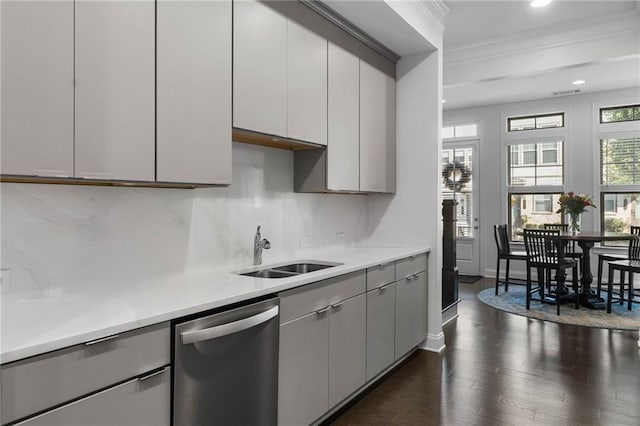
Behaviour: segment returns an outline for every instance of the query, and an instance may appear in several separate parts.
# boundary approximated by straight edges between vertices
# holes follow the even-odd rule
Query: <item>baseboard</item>
[[[427,339],[419,346],[420,349],[439,353],[443,351],[446,348],[444,334],[445,333],[441,332],[436,335],[430,334],[427,335]]]

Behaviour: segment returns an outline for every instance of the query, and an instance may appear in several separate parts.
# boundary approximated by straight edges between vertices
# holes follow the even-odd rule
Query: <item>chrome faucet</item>
[[[262,250],[271,248],[270,242],[266,238],[264,239],[261,238],[260,230],[261,226],[258,224],[256,233],[254,239],[254,257],[253,261],[254,265],[260,265],[262,262]]]

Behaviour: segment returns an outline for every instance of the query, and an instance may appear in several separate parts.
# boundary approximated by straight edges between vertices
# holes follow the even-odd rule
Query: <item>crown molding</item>
[[[441,31],[445,31],[445,27],[443,23],[443,18],[448,14],[450,10],[443,0],[418,0],[416,4],[421,12],[426,15],[429,20]]]
[[[445,49],[443,61],[446,64],[457,64],[510,56],[517,54],[524,54],[547,49],[551,49],[565,46],[620,36],[636,34],[640,34],[640,30],[638,26],[638,18],[640,14],[614,14],[607,17],[591,18],[579,21],[567,29],[567,25],[559,26],[551,26],[536,30],[524,32],[497,39],[488,40],[452,49]]]

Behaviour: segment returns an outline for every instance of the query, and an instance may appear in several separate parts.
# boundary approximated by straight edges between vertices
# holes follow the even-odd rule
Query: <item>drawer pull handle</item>
[[[319,315],[320,315],[328,311],[331,307],[331,305],[329,305],[325,307],[316,311],[316,314]]]
[[[341,301],[331,305],[332,308],[338,308],[343,305],[344,301]]]
[[[384,285],[380,287],[379,286],[379,291],[382,292],[386,291],[387,289],[391,284],[391,283]]]
[[[98,339],[87,342],[85,342],[85,345],[88,346],[94,345],[99,343],[111,340],[116,338],[119,337],[119,334],[115,334],[117,335],[114,335]]]
[[[168,367],[162,367],[156,370],[153,370],[150,372],[138,378],[139,381],[143,381],[155,376],[159,375],[165,372],[166,371]]]

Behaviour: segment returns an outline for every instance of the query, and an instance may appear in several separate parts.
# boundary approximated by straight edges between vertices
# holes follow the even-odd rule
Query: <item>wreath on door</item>
[[[460,192],[466,185],[470,181],[472,173],[470,169],[465,165],[457,161],[453,161],[444,166],[442,173],[443,181],[447,188],[456,192]]]

